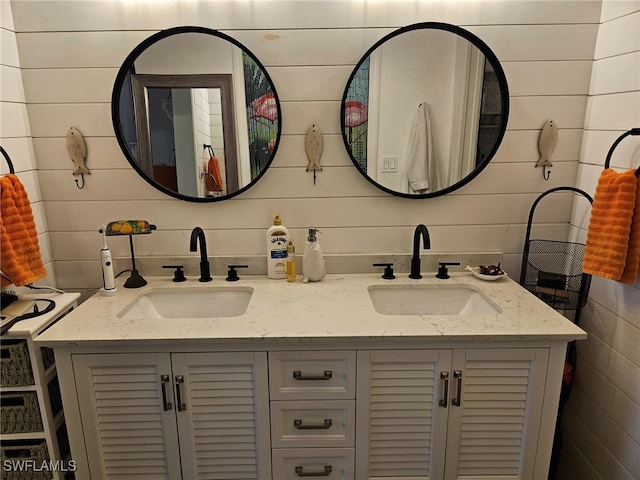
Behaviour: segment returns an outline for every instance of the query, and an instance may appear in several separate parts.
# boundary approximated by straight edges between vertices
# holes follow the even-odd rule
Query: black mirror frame
[[[416,199],[431,198],[444,195],[460,188],[468,183],[478,175],[488,164],[492,160],[500,145],[506,131],[510,105],[508,87],[505,73],[497,57],[486,43],[470,32],[460,27],[450,24],[438,22],[422,22],[403,27],[388,34],[375,43],[362,57],[355,66],[347,82],[342,98],[340,112],[341,133],[345,147],[350,158],[357,170],[372,184],[381,190],[393,195],[406,198]],[[387,41],[403,33],[421,29],[432,29],[443,30],[463,37],[479,49],[491,64],[495,72],[500,89],[502,114],[495,143],[483,161],[470,173],[459,181],[435,192],[420,194],[412,194],[395,191],[373,180],[361,167],[353,156],[349,146],[348,139],[345,133],[345,106],[349,87],[363,62],[381,45]]]
[[[235,39],[221,32],[206,27],[192,26],[179,26],[160,31],[145,39],[133,49],[125,59],[116,76],[111,98],[111,106],[112,122],[116,138],[123,153],[133,168],[145,181],[158,190],[172,197],[182,200],[200,203],[212,203],[232,198],[246,191],[258,182],[272,164],[280,143],[282,132],[282,115],[280,101],[273,82],[265,67],[251,51]],[[263,169],[251,182],[234,192],[219,197],[195,197],[184,195],[169,189],[151,179],[140,167],[128,149],[119,121],[120,111],[120,94],[127,74],[133,70],[135,60],[151,45],[165,38],[182,33],[199,33],[211,35],[230,42],[252,58],[255,63],[260,67],[271,86],[276,104],[279,125],[276,139],[273,150],[267,163]]]

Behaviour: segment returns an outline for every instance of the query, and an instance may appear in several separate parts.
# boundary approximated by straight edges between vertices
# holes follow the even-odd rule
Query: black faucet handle
[[[174,273],[173,282],[181,282],[186,281],[186,278],[183,270],[184,266],[180,265],[163,265],[162,268],[167,268],[175,269]]]
[[[384,273],[383,274],[381,278],[386,279],[394,279],[396,278],[394,274],[393,267],[393,263],[375,263],[371,266],[378,267],[385,267]]]
[[[447,266],[456,266],[461,264],[458,262],[439,262],[439,268],[436,277],[442,279],[448,279],[449,277]]]
[[[228,265],[228,272],[227,276],[226,281],[238,281],[239,279],[236,269],[241,268],[248,268],[248,265]]]

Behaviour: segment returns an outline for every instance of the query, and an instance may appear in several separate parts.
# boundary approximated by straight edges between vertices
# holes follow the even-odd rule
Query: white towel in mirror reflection
[[[421,194],[436,191],[443,188],[442,173],[437,167],[437,162],[434,156],[430,116],[427,103],[423,102],[419,106],[412,121],[406,153],[406,159],[402,183],[403,191],[410,194]]]

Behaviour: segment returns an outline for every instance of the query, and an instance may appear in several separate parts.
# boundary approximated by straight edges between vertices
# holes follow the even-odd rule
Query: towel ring
[[[15,170],[12,162],[8,154],[2,146],[0,146],[0,151],[5,159],[9,167],[9,171],[11,174],[15,174]]]
[[[610,162],[613,152],[620,142],[625,138],[630,135],[635,136],[640,136],[640,128],[632,128],[618,137],[614,142],[611,147],[607,155],[604,166],[605,169],[609,168]],[[636,177],[640,176],[640,167],[637,168],[635,174]]]

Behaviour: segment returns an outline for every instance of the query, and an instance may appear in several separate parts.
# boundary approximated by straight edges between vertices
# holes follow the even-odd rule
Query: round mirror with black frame
[[[260,179],[271,163],[278,148],[281,132],[281,113],[279,100],[272,81],[263,65],[246,47],[226,34],[205,27],[183,26],[160,31],[141,42],[127,57],[117,73],[112,94],[112,120],[117,140],[124,154],[137,173],[158,190],[179,199],[195,202],[213,202],[233,197],[248,189]]]
[[[461,187],[478,175],[495,155],[505,133],[509,110],[509,96],[505,74],[496,56],[484,42],[467,30],[445,23],[425,22],[407,26],[392,32],[374,44],[357,64],[349,78],[342,98],[341,111],[341,129],[345,146],[354,164],[362,175],[377,187],[391,194],[408,198],[426,198],[444,195]]]

